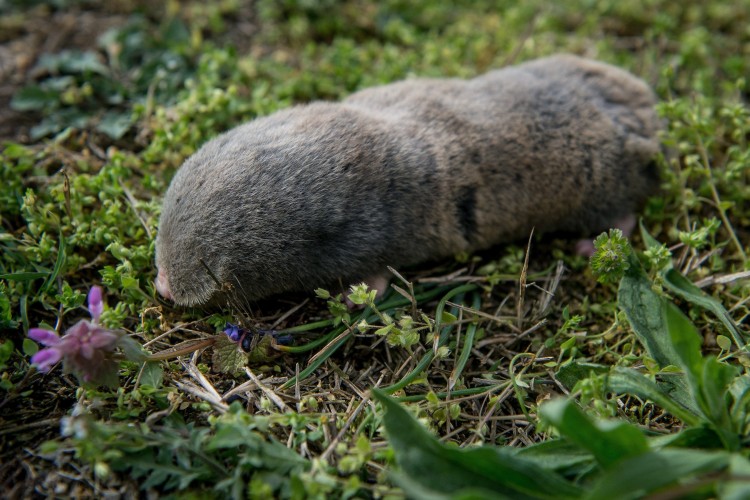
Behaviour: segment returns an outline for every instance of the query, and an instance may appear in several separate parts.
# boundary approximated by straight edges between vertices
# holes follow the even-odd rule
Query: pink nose
[[[173,297],[169,288],[169,283],[166,274],[163,269],[159,269],[155,282],[156,291],[165,298],[173,301]]]

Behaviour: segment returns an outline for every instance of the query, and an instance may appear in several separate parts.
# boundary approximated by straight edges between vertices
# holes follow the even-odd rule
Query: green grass
[[[46,53],[29,42],[24,78],[16,80],[11,107],[23,120],[4,141],[0,161],[0,330],[0,479],[11,494],[101,495],[114,490],[243,497],[368,497],[463,493],[614,498],[651,494],[743,498],[748,485],[748,320],[750,308],[750,113],[746,80],[750,74],[750,2],[578,1],[571,2],[439,1],[273,1],[167,2],[163,7],[128,1],[109,7],[86,1],[19,2],[0,2],[0,44],[22,41],[40,23],[58,31],[54,14],[99,20],[81,24],[87,42]],[[642,77],[656,89],[664,122],[661,192],[644,207],[642,231],[626,243],[613,234],[597,241],[621,257],[612,263],[601,253],[592,265],[573,253],[573,242],[539,236],[422,270],[404,271],[392,282],[402,289],[374,304],[364,289],[353,293],[364,309],[349,311],[333,291],[293,295],[243,308],[216,310],[178,309],[158,300],[154,288],[153,250],[162,195],[179,164],[206,140],[239,123],[304,101],[341,98],[359,89],[412,76],[468,76],[555,52],[573,52],[622,66]],[[62,332],[83,317],[88,289],[97,283],[106,290],[103,324],[133,337],[158,359],[145,364],[122,361],[118,388],[83,387],[60,368],[41,375],[28,362],[39,346],[25,336],[30,328],[42,326]],[[266,331],[249,357],[237,352],[220,333],[227,321]],[[403,402],[407,415],[382,394],[376,403],[366,391],[375,386]],[[484,468],[507,471],[514,481],[472,476]],[[409,415],[417,418],[439,442],[425,437],[410,445],[421,429]],[[607,445],[603,451],[585,442],[591,434]],[[527,475],[551,480],[535,490]],[[647,478],[652,469],[675,472]],[[423,484],[423,478],[438,477],[445,481]]]

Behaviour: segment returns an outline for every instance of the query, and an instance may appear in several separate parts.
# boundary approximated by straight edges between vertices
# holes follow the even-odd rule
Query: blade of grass
[[[308,377],[330,357],[334,353],[350,339],[354,332],[350,331],[351,332],[329,346],[314,357],[309,365],[297,375],[283,384],[280,388],[285,389]],[[298,353],[310,350],[320,345],[329,343],[338,336],[342,334],[348,328],[345,326],[341,326],[323,337],[305,345],[296,348],[282,347],[282,350]],[[410,304],[411,301],[403,297],[397,295],[382,304],[378,304],[379,309],[385,311]],[[427,301],[443,292],[446,287],[438,287],[416,296],[418,301]],[[376,320],[376,315],[371,314],[371,308],[366,308],[352,321],[352,325],[357,325],[364,317],[368,322]]]
[[[56,261],[52,271],[49,275],[40,289],[39,293],[46,291],[58,277],[66,261],[66,250],[65,239],[61,233],[59,236],[59,243]]]
[[[460,355],[450,376],[448,386],[449,390],[452,390],[457,381],[460,377],[466,365],[474,345],[474,339],[477,328],[477,323],[472,323],[467,326],[466,333]],[[472,304],[471,308],[475,310],[479,309],[481,305],[481,296],[477,293],[472,293]]]
[[[381,388],[382,391],[390,394],[405,387],[418,378],[434,359],[438,348],[446,343],[453,326],[446,326],[442,330],[435,343],[436,347],[426,353],[413,370],[406,375],[398,382],[387,387]],[[475,290],[477,285],[467,284],[455,288],[447,293],[441,300],[436,309],[435,318],[435,331],[438,332],[441,325],[443,313],[447,302],[454,297],[460,294]]]

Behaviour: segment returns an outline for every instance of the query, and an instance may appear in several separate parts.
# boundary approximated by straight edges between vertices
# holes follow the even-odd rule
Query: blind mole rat
[[[205,267],[242,297],[250,301],[288,290],[308,290],[340,281],[351,283],[383,274],[388,265],[398,268],[529,236],[530,229],[589,234],[604,230],[635,211],[659,183],[654,158],[659,149],[654,94],[643,81],[616,67],[570,55],[557,55],[494,71],[472,79],[414,79],[363,90],[338,103],[320,102],[293,107],[234,128],[206,143],[179,168],[165,196],[156,243],[157,291],[179,304],[195,305],[214,300],[223,293]]]

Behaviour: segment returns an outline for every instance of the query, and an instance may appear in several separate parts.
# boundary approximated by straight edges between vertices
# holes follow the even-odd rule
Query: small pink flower
[[[127,357],[134,361],[143,357],[140,347],[134,340],[118,332],[111,331],[100,326],[98,321],[103,311],[102,289],[95,285],[88,294],[89,310],[93,321],[80,320],[68,329],[62,337],[52,331],[40,328],[33,328],[29,330],[28,336],[46,347],[35,354],[31,360],[40,372],[47,372],[62,359],[65,373],[74,373],[82,382],[110,385],[116,385],[120,360],[115,356],[116,347],[125,348]]]
[[[94,323],[98,323],[100,317],[103,311],[104,306],[103,305],[102,295],[103,295],[101,287],[97,286],[93,286],[90,291],[88,295],[88,308]]]

